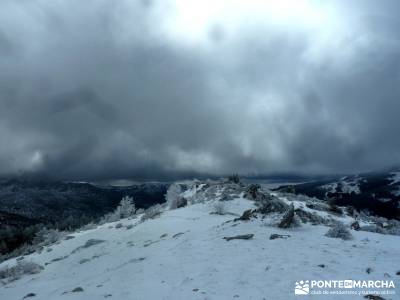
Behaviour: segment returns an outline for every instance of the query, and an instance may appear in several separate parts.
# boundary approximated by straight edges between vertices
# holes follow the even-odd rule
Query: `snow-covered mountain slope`
[[[256,208],[254,201],[244,199],[242,193],[232,200],[224,201],[225,215],[215,214],[215,201],[205,201],[174,210],[166,210],[157,218],[141,221],[141,216],[99,226],[95,229],[75,233],[59,243],[47,247],[41,252],[3,262],[0,268],[11,267],[19,261],[32,261],[44,267],[40,273],[23,276],[17,280],[0,285],[0,299],[9,300],[29,299],[52,300],[77,299],[81,300],[118,299],[270,299],[278,300],[299,299],[294,293],[295,282],[302,280],[336,280],[343,279],[368,280],[399,279],[396,273],[400,271],[400,237],[352,230],[353,239],[347,241],[324,236],[329,228],[324,225],[313,225],[305,222],[298,227],[283,229],[271,226],[273,215],[256,215],[248,221],[233,221],[246,210]],[[363,296],[307,295],[311,299],[363,299]],[[330,215],[326,212],[313,211],[327,217],[340,220],[346,224],[354,221],[353,217]],[[294,201],[277,194],[286,203],[312,211],[301,201]],[[222,238],[253,233],[253,238],[247,240],[237,239],[228,241]],[[395,295],[388,295],[383,299],[399,299],[400,291]],[[282,238],[270,239],[272,234],[280,234]]]
[[[359,210],[365,210],[377,215],[388,218],[396,219],[400,220],[400,171],[393,171],[389,172],[377,172],[360,174],[336,178],[313,181],[295,185],[286,185],[276,189],[290,191],[297,194],[301,194],[322,199],[334,199],[338,205],[350,205]]]

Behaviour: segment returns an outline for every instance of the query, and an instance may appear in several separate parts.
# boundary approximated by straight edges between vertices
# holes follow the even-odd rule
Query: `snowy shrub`
[[[300,222],[298,217],[295,214],[295,210],[293,204],[291,204],[288,209],[282,217],[279,223],[278,222],[278,227],[281,228],[287,229],[287,228],[300,226]]]
[[[261,194],[259,201],[257,204],[260,207],[256,210],[262,214],[267,214],[275,212],[280,213],[286,212],[289,208],[289,206],[284,202],[278,198],[274,196]]]
[[[36,274],[40,272],[43,268],[42,266],[33,262],[23,261],[19,261],[15,266],[11,267],[6,266],[1,269],[0,270],[0,279],[7,279],[9,282],[20,279],[24,274]]]
[[[124,197],[123,197],[120,203],[114,211],[114,212],[106,214],[100,221],[99,224],[103,224],[118,221],[123,218],[126,218],[134,216],[136,212],[136,209],[135,204],[132,197],[126,196]]]
[[[387,234],[387,231],[383,228],[379,226],[373,225],[364,225],[366,226],[361,226],[359,230],[369,232],[383,234]]]
[[[143,214],[145,210],[143,208],[139,208],[138,210],[137,208],[136,214]]]
[[[331,205],[333,204],[329,205],[328,211],[329,211],[335,214],[341,215],[343,214],[343,210],[339,207],[336,205]]]
[[[219,215],[224,215],[226,214],[226,210],[224,202],[219,201],[215,203],[213,207],[213,213]]]
[[[310,223],[314,224],[312,225],[327,224],[327,221],[321,216],[320,216],[314,212],[312,213],[299,208],[295,210],[296,216],[298,216],[303,223],[311,222]]]
[[[393,227],[386,229],[387,233],[388,234],[392,235],[396,235],[400,236],[400,227]]]
[[[150,219],[152,219],[160,215],[162,211],[162,206],[159,204],[155,204],[157,205],[154,205],[145,210],[143,215],[141,219],[143,221]]]
[[[91,222],[92,223],[89,223],[85,225],[80,228],[79,227],[79,231],[84,231],[91,230],[97,228],[97,225],[95,223]]]
[[[177,208],[181,208],[187,206],[188,204],[188,202],[186,198],[182,197],[181,196],[178,200],[177,204]]]
[[[59,241],[67,235],[67,233],[66,232],[62,232],[55,229],[51,229],[43,228],[38,232],[33,240],[33,244],[39,246],[37,247],[42,247],[50,245],[55,243]]]
[[[261,188],[262,187],[258,184],[251,184],[246,188],[246,192],[245,196],[248,198],[252,199],[256,199],[257,197],[258,192]]]
[[[167,204],[170,209],[174,209],[178,208],[179,204],[178,202],[180,201],[182,190],[181,186],[178,184],[175,183],[171,185],[170,186],[167,191],[166,196],[165,196]]]
[[[134,202],[132,197],[126,196],[124,197],[123,197],[119,205],[116,209],[114,213],[118,215],[121,218],[127,218],[134,215],[136,211],[135,203]]]
[[[328,211],[336,214],[341,215],[343,214],[343,210],[339,207],[337,205],[338,200],[337,197],[329,197],[326,201],[328,205]]]
[[[324,235],[331,238],[339,238],[344,240],[348,240],[352,239],[352,236],[350,232],[345,226],[343,223],[339,222],[337,222],[337,223],[333,225],[333,227],[329,229],[329,231]]]

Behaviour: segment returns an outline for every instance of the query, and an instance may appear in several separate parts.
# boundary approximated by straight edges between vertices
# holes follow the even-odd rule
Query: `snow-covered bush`
[[[33,245],[35,245],[39,247],[42,247],[50,245],[55,243],[59,241],[68,234],[65,232],[59,231],[55,229],[50,229],[44,228],[37,232],[35,237],[33,240]]]
[[[162,211],[162,206],[159,204],[155,204],[157,205],[154,205],[145,210],[143,215],[141,219],[143,221],[150,219],[152,219],[160,215]]]
[[[379,226],[373,225],[364,225],[366,226],[361,226],[359,230],[369,232],[383,234],[387,234],[387,231],[383,228]]]
[[[87,224],[82,226],[83,227],[79,228],[79,231],[84,231],[91,230],[97,228],[97,224],[93,222],[91,222]]]
[[[132,197],[126,196],[124,197],[123,197],[119,205],[116,209],[114,213],[118,215],[121,218],[127,218],[132,216],[135,214],[136,210],[135,204]]]
[[[20,279],[24,274],[36,274],[40,272],[43,268],[43,267],[36,263],[27,261],[19,261],[15,266],[11,267],[6,266],[1,269],[0,270],[0,279],[5,279],[9,282]]]
[[[258,191],[262,188],[261,187],[259,184],[251,184],[247,186],[245,196],[246,198],[255,199],[257,198]]]
[[[219,201],[215,203],[214,202],[213,209],[213,213],[219,215],[224,215],[226,214],[226,210],[224,202]]]
[[[142,208],[138,208],[140,209],[137,209],[136,213],[137,215],[142,214],[143,214],[145,210]]]
[[[100,221],[99,223],[102,224],[119,221],[121,219],[131,217],[135,215],[136,211],[136,207],[132,197],[126,196],[124,197],[123,197],[120,203],[114,211],[114,212],[106,214]]]
[[[260,194],[261,196],[256,204],[260,207],[256,210],[262,214],[277,213],[282,213],[286,212],[289,208],[289,206],[279,198],[269,194],[268,195],[264,194]]]
[[[179,207],[180,207],[181,203],[180,202],[182,201],[181,198],[182,189],[180,185],[175,183],[171,185],[170,186],[167,191],[165,198],[166,198],[167,204],[170,209],[175,209]]]
[[[324,235],[331,238],[339,238],[344,240],[348,240],[352,239],[352,235],[348,229],[347,229],[343,223],[339,222],[337,222],[337,223],[333,225],[333,227],[329,229],[329,231]]]
[[[299,208],[295,210],[296,216],[298,216],[300,218],[301,222],[305,223],[309,222],[313,224],[313,225],[326,224],[328,223],[328,220],[325,220],[324,217],[321,216],[312,211],[312,213]]]

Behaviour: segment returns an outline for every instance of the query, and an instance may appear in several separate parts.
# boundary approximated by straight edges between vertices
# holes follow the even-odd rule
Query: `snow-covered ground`
[[[295,281],[304,280],[394,280],[399,283],[396,272],[400,271],[400,237],[352,230],[353,240],[346,241],[324,236],[329,228],[322,225],[303,224],[299,227],[288,229],[266,226],[268,220],[259,216],[248,221],[233,221],[235,215],[239,216],[246,210],[254,207],[254,201],[239,198],[225,202],[226,215],[209,214],[214,210],[214,201],[195,204],[175,210],[166,210],[159,217],[141,222],[139,217],[103,225],[91,230],[75,233],[73,238],[45,248],[40,254],[36,253],[23,258],[41,265],[45,268],[38,274],[24,276],[20,279],[0,286],[0,300],[18,300],[31,293],[36,295],[26,299],[59,300],[137,299],[141,300],[164,299],[263,299],[282,300],[303,298],[308,299],[363,299],[363,296],[314,295],[298,296],[294,294]],[[252,239],[227,241],[222,238],[244,234],[255,234]],[[16,258],[2,263],[0,268],[16,264]],[[400,293],[397,289],[397,295],[381,296],[385,299],[400,299]],[[285,238],[270,239],[271,234],[290,235]],[[89,247],[82,247],[90,240],[101,240]],[[353,220],[348,217],[342,217],[345,224]],[[294,207],[305,206],[295,200]],[[287,204],[292,201],[282,198]],[[127,225],[133,225],[129,230]]]
[[[331,183],[321,186],[321,188],[324,188],[327,192],[334,193],[339,192],[338,188],[340,184],[340,192],[345,193],[351,193],[360,194],[360,180],[361,179],[356,176],[352,176],[354,177],[343,177],[339,182],[335,182]]]

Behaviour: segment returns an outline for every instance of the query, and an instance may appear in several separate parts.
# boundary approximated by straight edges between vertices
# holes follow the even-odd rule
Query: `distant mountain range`
[[[137,207],[146,208],[156,203],[161,203],[165,201],[164,196],[169,185],[166,183],[142,183],[124,187],[108,186],[101,186],[88,183],[80,183],[40,180],[11,179],[0,181],[0,229],[5,226],[23,226],[40,223],[51,224],[62,222],[69,218],[84,218],[91,219],[100,217],[113,210],[124,196],[132,196],[137,206]]]
[[[287,191],[321,199],[333,199],[337,205],[350,205],[359,210],[367,210],[372,213],[383,217],[400,219],[400,171],[392,171],[388,172],[378,172],[361,174],[314,181],[290,186],[289,185],[281,186],[276,190],[283,191]]]

